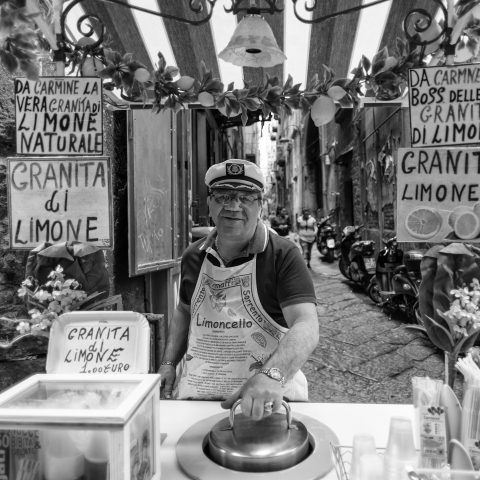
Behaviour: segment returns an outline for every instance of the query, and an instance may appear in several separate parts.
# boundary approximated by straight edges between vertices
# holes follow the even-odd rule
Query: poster
[[[16,152],[20,155],[103,155],[102,100],[102,84],[100,78],[78,77],[42,77],[36,81],[20,78],[15,79],[16,144]]]
[[[101,248],[112,248],[112,204],[110,158],[106,157],[50,158],[26,158],[17,157],[8,159],[8,203],[10,226],[10,249],[31,249],[43,242],[57,243],[67,241],[78,241],[91,243]]]
[[[447,149],[425,148],[399,148],[398,153],[397,176],[397,239],[401,242],[440,242],[444,241],[476,243],[480,243],[480,148]]]
[[[449,66],[417,68],[409,70],[409,95],[411,130],[411,147],[428,147],[447,146],[470,145],[480,143],[480,64],[475,64]]]

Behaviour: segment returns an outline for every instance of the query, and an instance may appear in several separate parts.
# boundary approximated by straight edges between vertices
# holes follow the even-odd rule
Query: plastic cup
[[[365,433],[354,434],[353,441],[352,460],[351,464],[350,475],[351,480],[360,480],[359,472],[360,474],[360,462],[362,457],[366,455],[372,455],[376,454],[375,440],[372,434]]]
[[[410,460],[416,456],[414,441],[412,422],[409,418],[401,417],[392,417],[390,421],[389,437],[385,453],[386,456],[394,457],[398,460]]]
[[[358,480],[385,480],[384,471],[384,466],[383,459],[380,455],[376,454],[365,454],[360,458],[358,472]]]
[[[417,454],[415,450],[412,422],[409,418],[399,417],[392,417],[390,423],[389,437],[384,457],[385,480],[403,480],[408,478],[406,472],[406,465],[417,466]]]

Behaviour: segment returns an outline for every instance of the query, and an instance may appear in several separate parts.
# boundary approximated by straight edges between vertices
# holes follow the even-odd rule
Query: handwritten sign
[[[480,148],[455,149],[415,148],[399,148],[398,153],[397,178],[397,237],[400,242],[439,242],[444,241],[480,243]]]
[[[411,128],[411,147],[434,146],[450,146],[476,144],[480,142],[480,65],[476,64],[454,66],[418,68],[409,70],[409,93]]]
[[[144,316],[135,312],[93,312],[73,312],[61,315],[59,321],[54,323],[52,327],[47,360],[47,373],[148,373],[150,332],[148,323]]]
[[[100,78],[78,77],[43,77],[36,81],[20,78],[15,79],[16,142],[16,154],[43,155],[103,155],[102,100],[102,84]]]
[[[106,157],[64,158],[18,158],[8,158],[8,177],[7,182],[9,194],[10,249],[30,249],[43,242],[55,243],[74,240],[91,243],[102,248],[112,247],[112,204],[110,159]]]

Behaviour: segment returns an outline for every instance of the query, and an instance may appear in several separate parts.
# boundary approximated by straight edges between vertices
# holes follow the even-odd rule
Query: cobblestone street
[[[411,403],[411,377],[416,376],[427,376],[434,378],[443,379],[443,356],[421,332],[405,328],[407,324],[399,318],[390,318],[359,289],[348,282],[340,273],[337,261],[331,264],[322,262],[315,246],[312,253],[312,274],[317,296],[320,327],[320,343],[303,369],[309,383],[310,400],[317,402],[389,403]]]

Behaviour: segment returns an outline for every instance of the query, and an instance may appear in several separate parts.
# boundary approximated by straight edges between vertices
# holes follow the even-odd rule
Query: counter
[[[378,404],[306,403],[290,403],[291,409],[294,418],[296,412],[309,416],[323,423],[332,429],[338,437],[341,445],[351,445],[354,433],[368,432],[374,435],[377,447],[385,447],[387,442],[390,417],[395,416],[409,417],[413,421],[414,416],[413,405]],[[223,412],[228,413],[220,407],[220,402],[200,401],[186,401],[160,400],[160,430],[162,438],[161,459],[161,479],[166,480],[189,480],[188,476],[184,474],[177,463],[175,449],[177,442],[183,433],[194,424],[203,419]],[[336,475],[334,470],[326,476],[324,480],[336,480]]]

